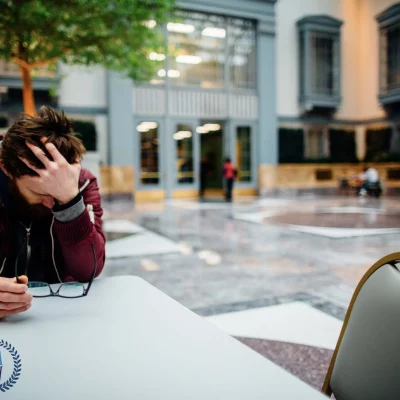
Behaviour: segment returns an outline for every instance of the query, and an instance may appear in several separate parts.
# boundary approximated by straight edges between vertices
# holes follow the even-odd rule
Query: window
[[[316,72],[311,75],[312,81],[312,93],[332,96],[336,94],[336,90],[338,86],[335,82],[336,77],[334,76],[335,44],[335,39],[327,35],[327,36],[314,32],[311,35],[311,41],[312,63]]]
[[[236,134],[236,155],[238,174],[238,182],[251,182],[252,178],[252,148],[251,128],[247,126],[237,127]]]
[[[381,103],[386,104],[398,102],[400,101],[400,3],[394,5],[376,17],[379,24],[380,32],[380,97]]]
[[[192,126],[183,124],[178,124],[175,132],[173,136],[176,144],[177,158],[176,164],[177,168],[177,178],[178,184],[189,184],[194,182],[194,167],[193,144],[193,130]]]
[[[323,159],[329,157],[329,141],[328,132],[326,128],[322,128],[315,126],[317,127],[311,127],[305,131],[305,141],[304,139],[305,147],[305,159]]]
[[[255,26],[252,21],[237,19],[231,19],[230,22],[229,31],[230,67],[231,83],[232,87],[239,88],[255,88],[256,84],[256,35]]]
[[[172,85],[184,85],[199,86],[205,88],[224,88],[227,84],[235,88],[255,88],[256,84],[256,26],[254,21],[208,14],[198,12],[176,11],[174,22],[167,23],[166,27],[169,52],[169,59],[165,60],[165,54],[151,53],[150,58],[155,61],[164,62],[150,83],[164,83],[167,78]]]
[[[195,85],[199,85],[203,87],[224,87],[224,77],[226,25],[223,17],[199,13],[179,12],[177,15],[179,23],[167,23],[169,49],[172,54],[169,64],[168,76],[171,82],[176,84]],[[165,76],[167,73],[163,70],[159,71],[160,76]]]
[[[142,185],[157,185],[159,182],[159,152],[158,129],[158,123],[146,121],[141,123],[136,127],[140,138],[140,181]]]
[[[340,31],[342,22],[331,17],[318,15],[305,17],[298,21],[299,41],[300,103],[302,107],[305,111],[310,111],[315,108],[335,109],[340,106],[340,96],[341,92],[340,75],[340,67],[341,63],[340,50]]]
[[[400,24],[387,31],[387,86],[388,90],[400,88]]]

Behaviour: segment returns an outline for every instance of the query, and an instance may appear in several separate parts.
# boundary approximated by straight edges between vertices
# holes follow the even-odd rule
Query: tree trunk
[[[29,115],[35,115],[36,113],[32,82],[31,69],[26,67],[20,66],[21,75],[22,79],[23,87],[23,96],[24,112]]]

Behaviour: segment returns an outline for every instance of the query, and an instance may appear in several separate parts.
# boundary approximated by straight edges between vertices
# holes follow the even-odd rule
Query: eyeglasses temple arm
[[[94,259],[94,268],[92,276],[87,289],[86,291],[86,295],[88,293],[90,289],[96,275],[97,269],[97,259],[95,251],[93,241],[91,244],[91,247]]]

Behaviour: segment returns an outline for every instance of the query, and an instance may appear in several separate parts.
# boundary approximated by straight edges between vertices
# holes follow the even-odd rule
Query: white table
[[[1,399],[34,400],[53,398],[60,400],[164,399],[173,400],[230,400],[275,399],[320,400],[326,397],[179,304],[140,278],[134,277],[101,278],[95,282],[87,299],[35,299],[32,308],[24,314],[12,317],[0,323],[0,339],[10,341],[20,354],[22,361],[22,374],[15,386],[5,393],[0,393]]]

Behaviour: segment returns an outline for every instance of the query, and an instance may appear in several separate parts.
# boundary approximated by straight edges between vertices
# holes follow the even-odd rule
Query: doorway
[[[222,171],[223,167],[223,144],[224,140],[223,133],[223,126],[221,123],[211,122],[204,122],[198,129],[200,136],[200,154],[202,162],[205,162],[206,166],[207,175],[205,179],[205,195],[208,196],[223,195],[223,175]]]

